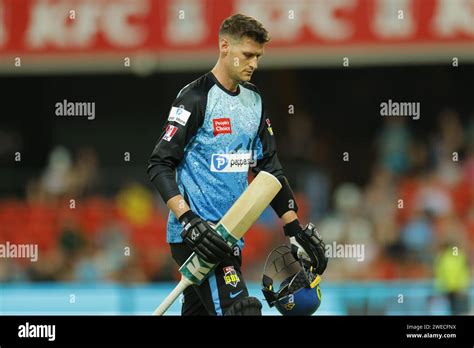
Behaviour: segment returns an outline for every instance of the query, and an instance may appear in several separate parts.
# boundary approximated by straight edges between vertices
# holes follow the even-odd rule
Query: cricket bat
[[[231,247],[237,243],[254,223],[280,190],[282,186],[277,178],[265,171],[261,171],[254,179],[247,188],[227,212],[215,227],[216,231],[227,243]],[[153,315],[163,315],[181,293],[190,285],[199,285],[203,283],[208,275],[216,266],[203,260],[193,252],[180,268],[179,270],[182,275],[179,283],[174,289],[153,312]]]

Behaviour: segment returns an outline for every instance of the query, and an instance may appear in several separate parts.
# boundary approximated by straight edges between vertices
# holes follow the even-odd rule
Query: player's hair
[[[224,20],[220,28],[219,33],[219,37],[224,35],[228,35],[233,38],[239,40],[244,37],[248,37],[252,39],[256,42],[261,44],[266,43],[270,41],[269,33],[268,32],[259,21],[252,17],[241,14],[236,14]]]

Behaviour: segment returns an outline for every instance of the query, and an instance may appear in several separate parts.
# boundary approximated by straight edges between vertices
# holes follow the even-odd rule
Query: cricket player
[[[297,257],[309,260],[319,275],[323,273],[327,264],[324,243],[312,224],[302,227],[297,216],[298,207],[279,161],[270,120],[266,114],[260,93],[256,86],[249,82],[264,52],[264,46],[270,40],[267,30],[255,19],[238,13],[223,21],[219,31],[219,59],[212,70],[184,87],[178,94],[172,106],[159,139],[150,157],[147,171],[151,180],[170,210],[167,228],[167,239],[174,259],[179,266],[194,252],[207,261],[218,265],[205,282],[198,286],[188,287],[184,292],[182,315],[261,315],[261,304],[257,298],[250,297],[241,271],[243,240],[232,250],[214,230],[212,225],[219,221],[247,187],[249,170],[256,174],[263,169],[277,177],[283,187],[270,205],[284,223],[284,234],[290,238],[292,250]]]

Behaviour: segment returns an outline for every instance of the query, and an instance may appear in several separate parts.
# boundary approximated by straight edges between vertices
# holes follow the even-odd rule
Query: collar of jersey
[[[226,93],[232,96],[236,96],[239,95],[240,91],[240,85],[237,86],[237,90],[234,92],[231,91],[225,88],[218,80],[211,71],[209,73],[211,77],[220,89],[224,91]]]

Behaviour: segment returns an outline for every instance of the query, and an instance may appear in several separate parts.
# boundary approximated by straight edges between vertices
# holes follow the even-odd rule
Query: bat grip
[[[192,284],[187,278],[182,277],[180,281],[176,287],[173,290],[154,311],[153,314],[159,316],[163,315],[174,302],[178,297],[188,286]]]

